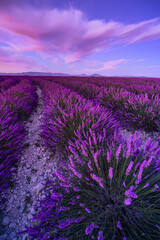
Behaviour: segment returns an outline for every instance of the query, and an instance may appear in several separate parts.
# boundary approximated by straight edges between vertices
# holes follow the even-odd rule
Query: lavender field
[[[105,240],[160,240],[160,79],[156,78],[99,77],[90,77],[12,76],[2,75],[0,79],[0,220],[0,240],[43,240],[47,239],[56,240],[88,240],[92,239]]]

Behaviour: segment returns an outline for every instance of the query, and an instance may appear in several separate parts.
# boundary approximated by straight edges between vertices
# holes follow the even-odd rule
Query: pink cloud
[[[118,60],[108,61],[104,63],[103,67],[99,69],[102,71],[103,70],[113,69],[117,68],[117,67],[119,64],[128,62],[128,60],[124,59],[120,59]]]
[[[13,73],[20,72],[33,71],[37,71],[41,72],[42,70],[47,72],[52,70],[48,68],[41,64],[37,64],[31,60],[24,60],[24,58],[18,58],[18,60],[16,56],[16,58],[12,57],[4,60],[5,59],[0,58],[0,72]]]
[[[96,66],[100,64],[100,62],[96,61],[85,61],[85,65],[90,66]]]
[[[127,44],[131,44],[137,42],[156,39],[160,39],[160,20],[157,18],[135,24],[125,24],[112,21],[106,22],[102,20],[88,20],[81,11],[74,9],[65,10],[51,9],[53,10],[47,9],[44,10],[40,9],[35,9],[23,4],[19,5],[22,7],[13,7],[12,3],[7,10],[7,5],[4,0],[0,5],[4,6],[0,12],[0,30],[13,35],[13,40],[9,40],[11,45],[21,51],[25,50],[34,51],[39,53],[43,53],[53,56],[56,52],[67,63],[74,62],[86,56],[88,56],[96,52],[104,51],[104,49],[120,42]],[[113,66],[113,63],[109,63]],[[13,3],[13,0],[10,2]]]
[[[119,65],[123,63],[127,63],[129,61],[125,59],[119,59],[117,60],[109,61],[105,62],[101,63],[103,62],[99,63],[101,64],[101,67],[97,67],[95,68],[94,66],[94,69],[85,68],[83,72],[88,73],[88,72],[92,73],[95,72],[99,72],[107,70],[111,70],[116,69],[120,67]]]
[[[108,61],[104,63],[102,67],[96,69],[96,71],[100,71],[114,69],[118,68],[120,64],[125,63],[127,63],[129,61],[125,59],[117,59],[119,60]],[[95,69],[94,70],[95,72]]]
[[[7,73],[17,72],[28,71],[29,68],[31,72],[31,70],[34,71],[42,71],[42,69],[45,71],[50,71],[49,67],[44,66],[44,64],[38,63],[35,61],[33,57],[27,56],[24,57],[21,53],[22,52],[17,51],[14,49],[10,47],[0,47],[0,72],[9,72]]]

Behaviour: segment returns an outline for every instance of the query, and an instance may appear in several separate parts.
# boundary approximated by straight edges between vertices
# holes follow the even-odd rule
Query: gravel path
[[[12,189],[10,189],[6,195],[7,202],[5,204],[2,208],[3,215],[0,219],[0,240],[26,240],[30,239],[27,234],[20,235],[16,234],[21,231],[25,230],[25,225],[30,226],[32,221],[31,222],[32,216],[35,212],[34,206],[38,205],[37,204],[37,199],[42,199],[44,196],[44,185],[47,179],[48,178],[52,179],[52,174],[57,167],[60,160],[60,155],[61,154],[57,153],[53,156],[49,150],[41,146],[42,139],[40,137],[43,112],[43,104],[41,96],[41,91],[38,87],[37,92],[39,100],[37,107],[30,117],[25,123],[25,126],[28,132],[28,134],[25,139],[26,147],[19,158],[18,166],[17,170],[13,175],[13,182],[15,183]]]

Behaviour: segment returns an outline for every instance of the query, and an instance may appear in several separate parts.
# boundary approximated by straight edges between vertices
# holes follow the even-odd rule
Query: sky
[[[137,76],[160,77],[160,0],[61,0],[0,0],[0,73],[37,72],[67,73],[72,75],[83,74],[91,75],[97,73],[106,76]]]

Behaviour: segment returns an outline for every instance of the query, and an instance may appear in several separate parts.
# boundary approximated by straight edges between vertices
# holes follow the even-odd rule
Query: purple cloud
[[[13,35],[13,39],[16,38],[16,44],[13,43],[15,47],[22,51],[25,50],[33,51],[50,55],[59,54],[59,57],[67,63],[71,63],[91,54],[102,51],[106,48],[119,43],[130,44],[143,41],[156,39],[160,39],[160,20],[157,18],[135,24],[125,24],[118,22],[110,21],[109,23],[102,20],[88,20],[81,11],[74,9],[65,10],[51,9],[34,9],[34,8],[24,4],[25,0],[21,2],[17,0],[17,6],[13,5],[13,1],[4,1],[4,0],[0,2],[0,30]],[[120,58],[119,62],[110,61],[105,64],[101,70],[114,68],[118,64],[125,60]],[[9,6],[7,9],[7,2],[8,2]],[[23,36],[24,41],[21,40]],[[12,39],[10,43],[12,44]]]

